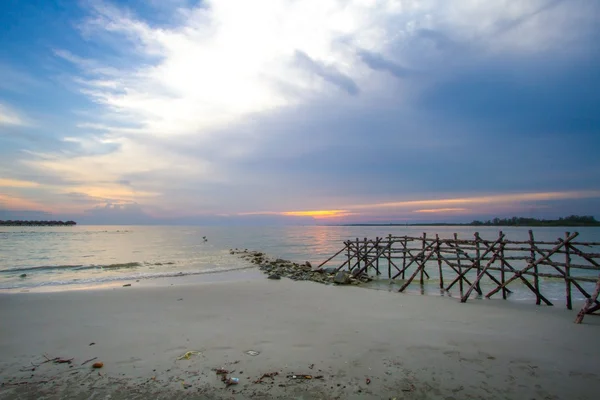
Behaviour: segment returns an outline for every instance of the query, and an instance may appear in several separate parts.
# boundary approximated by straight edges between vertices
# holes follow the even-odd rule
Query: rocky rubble
[[[271,259],[263,252],[233,249],[231,249],[230,254],[238,256],[258,266],[260,270],[267,274],[269,279],[279,279],[282,277],[286,277],[296,281],[311,281],[326,284],[344,284],[357,285],[361,283],[370,281],[371,279],[365,276],[359,278],[353,276],[347,271],[336,271],[336,268],[314,269],[308,261],[303,264],[299,264],[288,260],[278,259]]]

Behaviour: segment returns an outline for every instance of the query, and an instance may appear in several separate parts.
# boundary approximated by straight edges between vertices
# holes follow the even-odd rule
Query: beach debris
[[[199,355],[202,353],[199,351],[195,351],[191,350],[193,351],[188,351],[181,356],[176,359],[178,360],[182,360],[184,359],[189,360],[192,355]]]
[[[311,369],[313,369],[315,364],[313,363],[314,364],[310,364],[309,369],[313,370]]]
[[[24,278],[27,277],[27,274],[24,273],[20,275],[20,278]]]
[[[287,377],[291,379],[296,379],[309,380],[313,379],[312,375],[305,374],[307,375],[288,375]]]
[[[271,372],[269,373],[264,373],[260,378],[253,382],[253,383],[257,384],[262,383],[264,378],[270,378],[273,380],[275,379],[273,378],[279,374],[278,372]]]
[[[92,365],[92,368],[97,369],[102,368],[104,364],[102,363],[104,362],[97,362]]]
[[[219,368],[215,370],[217,375],[225,375],[229,374],[229,371],[223,368]]]
[[[228,387],[232,385],[237,385],[239,382],[239,378],[233,377],[226,379],[225,382],[226,386]]]
[[[71,364],[73,360],[73,358],[69,359],[66,359],[58,358],[53,361],[56,364]]]
[[[92,346],[96,344],[95,342],[92,342],[88,345],[91,346]]]
[[[260,354],[260,352],[252,350],[249,350],[244,353],[251,356],[256,356]]]
[[[273,274],[268,276],[268,279],[276,280],[280,280],[281,278],[281,276],[277,274]]]
[[[124,284],[123,287],[129,287],[133,285],[130,284]]]
[[[366,378],[366,383],[368,386],[371,382],[372,381],[368,378]]]
[[[81,365],[84,365],[89,362],[93,361],[97,359],[97,357],[95,357],[90,359],[89,359],[83,362]]]

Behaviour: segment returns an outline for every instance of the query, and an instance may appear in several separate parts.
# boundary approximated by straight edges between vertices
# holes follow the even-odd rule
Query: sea
[[[420,236],[425,233],[430,237],[452,238],[455,232],[460,239],[472,239],[476,230],[483,239],[496,239],[501,229],[509,240],[529,240],[527,227],[402,226],[274,226],[270,227],[164,226],[92,226],[79,225],[47,227],[0,227],[0,292],[15,292],[51,290],[67,290],[138,281],[149,282],[163,278],[178,278],[181,282],[221,272],[243,271],[256,267],[230,252],[235,249],[261,251],[274,258],[280,258],[302,263],[308,261],[317,266],[341,249],[344,241],[387,236]],[[578,232],[577,242],[600,242],[600,228],[592,227],[563,228],[540,227],[533,229],[536,241],[554,241],[565,236],[565,231]],[[435,295],[458,296],[455,289],[452,293],[440,291],[436,263],[429,268],[430,276],[422,287],[417,280],[409,287],[408,292]],[[565,281],[549,278],[541,280],[545,296],[552,300],[565,301]],[[534,294],[518,281],[510,286],[514,293],[509,298],[516,301],[531,300]],[[380,290],[397,290],[400,284],[381,277],[366,286]],[[337,266],[346,259],[343,253],[326,266]],[[598,270],[579,271],[588,277],[598,277]],[[592,292],[594,283],[583,283],[584,289]],[[574,299],[583,299],[578,290],[573,290]],[[600,254],[600,248],[596,247],[588,251]],[[454,272],[448,269],[447,276]]]

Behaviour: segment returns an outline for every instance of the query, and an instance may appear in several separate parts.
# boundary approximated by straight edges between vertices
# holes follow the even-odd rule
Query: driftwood
[[[501,291],[503,299],[507,299],[512,292],[509,287],[516,281],[520,282],[534,294],[537,304],[554,305],[543,293],[547,280],[560,280],[564,282],[566,308],[573,309],[573,288],[587,299],[582,315],[600,310],[600,301],[598,297],[598,286],[591,295],[582,285],[597,282],[596,278],[590,276],[591,271],[600,271],[600,242],[577,242],[578,233],[567,232],[555,241],[536,241],[533,232],[529,230],[529,240],[509,240],[501,231],[495,240],[482,239],[476,232],[473,239],[459,238],[456,233],[450,238],[442,238],[437,233],[433,238],[423,233],[421,237],[397,236],[390,235],[373,239],[359,239],[344,241],[344,247],[319,265],[316,269],[322,269],[327,263],[336,262],[340,257],[344,260],[334,270],[346,270],[356,277],[373,274],[401,282],[400,292],[405,290],[418,279],[418,284],[422,286],[431,278],[429,274],[434,269],[438,276],[440,290],[448,292],[457,284],[462,302],[466,302],[474,292],[488,298]],[[481,288],[483,284],[493,286],[485,296]],[[381,266],[387,262],[387,268]]]

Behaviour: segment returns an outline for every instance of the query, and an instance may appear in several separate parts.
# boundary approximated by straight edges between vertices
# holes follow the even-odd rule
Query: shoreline
[[[595,369],[600,350],[591,345],[600,331],[600,320],[589,317],[582,326],[573,324],[574,311],[498,301],[463,303],[439,297],[406,295],[354,287],[268,279],[260,273],[260,279],[231,280],[163,286],[137,286],[95,290],[10,294],[0,294],[0,318],[3,322],[0,338],[0,398],[85,398],[111,395],[113,399],[138,398],[258,398],[351,399],[355,398],[464,399],[528,398],[591,399],[600,389],[600,379]],[[241,382],[227,388],[213,369],[225,368]],[[73,359],[71,364],[42,363],[45,356]],[[94,357],[105,364],[99,371],[81,363]],[[262,375],[276,372],[276,376],[254,384]],[[188,359],[177,360],[188,351],[200,351]],[[287,378],[295,374],[310,375],[313,379]],[[249,350],[260,352],[255,357],[245,353]]]

